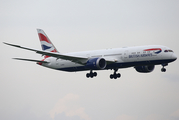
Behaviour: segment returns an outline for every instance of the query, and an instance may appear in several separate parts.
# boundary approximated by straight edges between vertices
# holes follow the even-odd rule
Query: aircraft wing
[[[6,43],[4,41],[4,44],[19,48],[28,50],[33,51],[39,54],[45,55],[57,58],[58,60],[59,58],[62,59],[67,60],[77,63],[84,65],[85,65],[85,64],[88,60],[89,58],[74,56],[65,55],[58,53],[51,52],[47,51],[38,50],[25,47],[24,47],[17,45]],[[23,59],[21,58],[16,58],[14,59],[29,61],[40,62],[37,60]],[[110,60],[106,60],[107,64],[115,63],[117,61]]]
[[[54,57],[58,59],[60,58],[61,59],[67,60],[77,63],[81,64],[85,64],[88,60],[88,58],[73,56],[63,55],[63,54],[51,52],[38,50],[25,47],[24,47],[17,45],[6,43],[4,41],[4,44],[9,45],[15,47],[24,49],[36,52],[36,53],[49,56]],[[20,59],[18,57],[19,61],[21,58],[22,61],[21,57]],[[26,61],[28,61],[27,59]]]

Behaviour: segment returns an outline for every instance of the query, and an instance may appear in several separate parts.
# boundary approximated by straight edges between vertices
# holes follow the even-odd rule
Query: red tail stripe
[[[55,49],[50,52],[57,52],[57,50]]]
[[[47,37],[40,33],[37,35],[39,35],[40,41],[45,41],[51,44],[51,43],[48,39]]]

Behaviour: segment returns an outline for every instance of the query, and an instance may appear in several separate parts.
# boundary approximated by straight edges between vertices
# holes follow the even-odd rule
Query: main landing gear
[[[89,74],[88,72],[86,75],[87,78],[91,77],[92,78],[97,76],[97,73],[96,72],[92,72],[92,71],[91,69]]]
[[[113,79],[113,78],[116,79],[121,77],[121,74],[119,73],[115,73],[119,70],[118,69],[114,69],[114,73],[110,75],[110,78]]]
[[[161,72],[166,72],[166,68],[163,68],[169,64],[167,64],[166,62],[166,64],[162,64],[163,67],[162,66]]]

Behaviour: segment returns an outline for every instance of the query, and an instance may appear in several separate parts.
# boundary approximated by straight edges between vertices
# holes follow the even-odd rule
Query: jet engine
[[[137,72],[144,73],[148,73],[153,71],[155,67],[154,65],[151,65],[147,66],[138,66],[133,68],[135,68]]]
[[[106,65],[106,60],[103,58],[92,58],[88,60],[86,64],[86,67],[91,69],[94,70],[100,70],[105,69]]]

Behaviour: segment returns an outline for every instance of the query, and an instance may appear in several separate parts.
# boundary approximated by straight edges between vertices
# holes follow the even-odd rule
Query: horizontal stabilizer
[[[12,59],[21,60],[34,62],[44,63],[48,63],[50,62],[37,60],[27,59],[18,58],[14,58]]]

